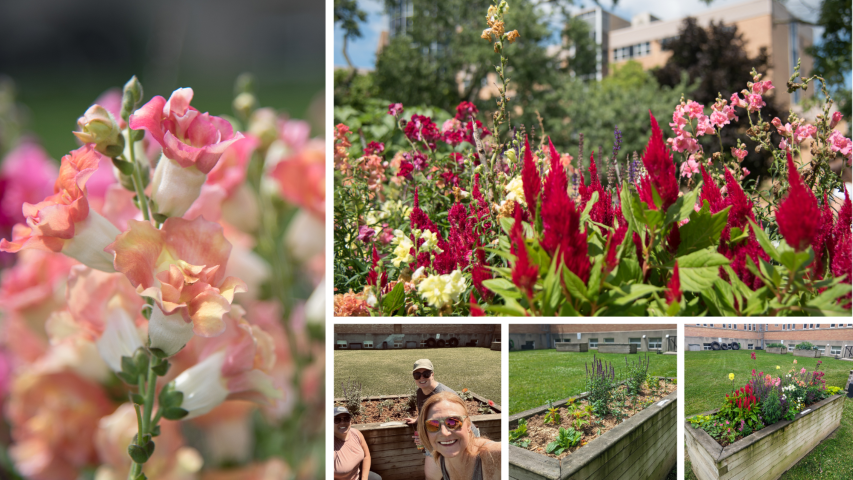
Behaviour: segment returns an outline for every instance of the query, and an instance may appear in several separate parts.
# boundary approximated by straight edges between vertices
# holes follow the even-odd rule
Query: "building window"
[[[847,324],[848,328],[853,328],[853,324],[848,324],[848,326]]]
[[[661,348],[662,342],[662,338],[658,337],[659,338],[649,338],[649,349],[652,350],[660,350]]]
[[[736,324],[733,326],[733,329],[737,330],[738,328]]]
[[[796,348],[795,347],[793,344],[789,344],[788,346],[788,350],[791,351],[792,351]]]
[[[830,324],[830,328],[835,328],[836,324]]]
[[[815,327],[815,326],[814,324],[810,324],[809,328],[812,329],[816,328]]]
[[[833,355],[841,354],[841,346],[831,346],[831,349],[830,354]]]
[[[754,345],[750,343],[749,345],[748,343],[748,349],[752,350],[753,348],[754,350]]]
[[[709,343],[704,343],[703,345],[703,349],[706,350],[711,350],[711,344]]]
[[[710,324],[710,327],[714,327],[714,324]]]
[[[821,328],[821,324],[817,324],[816,323],[815,328],[819,329]]]
[[[803,329],[805,329],[803,330],[808,329],[808,325],[807,324],[803,324]]]
[[[640,346],[641,346],[641,339],[639,338],[629,338],[629,344],[634,344]]]
[[[703,324],[704,327],[707,327],[709,325],[707,324]]]
[[[366,349],[372,349],[374,348],[373,341],[364,341],[363,343],[363,347]]]
[[[590,338],[589,341],[589,348],[598,348],[598,338]]]
[[[787,330],[787,324],[783,324],[783,330]]]
[[[605,338],[604,341],[604,343],[614,343],[614,339],[612,338]]]

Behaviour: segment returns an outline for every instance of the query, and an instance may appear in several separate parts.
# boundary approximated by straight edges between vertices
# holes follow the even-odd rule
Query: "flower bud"
[[[122,153],[125,143],[121,130],[113,116],[103,107],[99,105],[92,105],[77,122],[80,132],[73,132],[76,137],[85,143],[95,143],[95,150],[110,157],[117,157]]]
[[[126,121],[127,121],[130,115],[140,103],[143,97],[143,87],[135,75],[124,85],[122,101],[121,117]]]
[[[248,117],[257,105],[257,99],[252,93],[244,92],[235,97],[232,103],[232,108],[244,119]]]
[[[830,124],[830,128],[834,128],[840,121],[843,117],[842,113],[837,111],[832,114]]]

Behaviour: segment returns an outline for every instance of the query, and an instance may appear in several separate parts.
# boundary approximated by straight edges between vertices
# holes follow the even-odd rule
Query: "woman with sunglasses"
[[[361,432],[351,428],[351,415],[345,406],[334,407],[334,478],[340,480],[381,480],[381,476],[370,471],[371,459],[368,446]]]
[[[418,432],[424,447],[432,453],[433,460],[440,469],[443,480],[499,480],[501,476],[500,465],[501,449],[500,444],[483,437],[476,437],[471,428],[471,424],[464,401],[455,394],[444,392],[431,396],[425,403],[418,419]]]
[[[427,359],[419,359],[414,364],[412,374],[417,387],[417,411],[421,412],[424,404],[430,396],[443,392],[455,393],[452,389],[438,382],[435,377],[433,363]],[[405,418],[406,423],[413,424],[417,423],[417,418]]]

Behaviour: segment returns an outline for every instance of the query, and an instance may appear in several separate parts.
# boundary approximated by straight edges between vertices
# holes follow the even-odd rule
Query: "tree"
[[[812,72],[805,72],[811,75],[820,75],[826,80],[831,94],[838,105],[840,111],[844,113],[848,120],[851,118],[851,90],[846,87],[847,81],[845,75],[851,75],[851,4],[849,0],[824,0],[821,4],[819,18],[817,24],[825,29],[821,39],[821,43],[812,46],[807,51],[814,59],[814,67]]]
[[[662,48],[673,53],[664,66],[654,70],[654,75],[661,86],[676,86],[685,73],[690,81],[698,83],[690,98],[706,106],[713,104],[719,93],[727,101],[733,93],[743,90],[752,77],[750,73],[754,67],[759,73],[766,73],[769,66],[769,56],[763,46],[756,57],[752,58],[746,53],[744,36],[733,26],[711,22],[707,29],[698,25],[695,18],[689,17],[683,21],[676,38],[667,42]],[[750,178],[754,179],[758,176],[765,176],[768,167],[766,153],[755,152],[756,144],[746,140],[748,155],[742,164],[751,171]],[[736,144],[736,137],[744,138],[743,132],[749,125],[746,109],[738,109],[739,121],[736,128],[723,128],[722,133],[722,150],[729,153]],[[783,116],[770,97],[765,97],[766,106],[759,112],[765,120]],[[719,140],[705,135],[700,141],[707,155],[720,151]],[[776,89],[784,89],[785,85],[776,85]],[[774,139],[775,143],[781,141],[779,137]],[[756,119],[759,113],[753,113]]]
[[[335,24],[341,23],[341,27],[344,31],[342,49],[342,53],[347,63],[351,70],[349,77],[343,82],[345,86],[349,84],[356,72],[355,68],[348,56],[347,51],[348,40],[352,38],[360,38],[362,35],[359,23],[366,21],[366,13],[358,8],[357,0],[335,0],[334,7],[334,20]]]
[[[495,99],[483,100],[478,97],[483,88],[490,88],[488,74],[494,73],[499,60],[490,43],[479,36],[486,27],[485,15],[491,2],[487,0],[412,0],[413,13],[411,26],[404,35],[398,36],[378,55],[374,80],[381,97],[406,104],[430,105],[451,111],[463,100],[472,101],[482,110],[495,110]],[[523,107],[534,101],[534,85],[551,85],[559,67],[556,61],[547,55],[543,44],[550,32],[529,0],[513,1],[505,20],[507,30],[517,29],[521,35],[519,39],[504,49],[509,59],[508,76],[510,80],[510,105]],[[513,126],[518,121],[535,121],[534,115],[520,119],[512,118]],[[395,0],[386,0],[389,6],[394,5]]]

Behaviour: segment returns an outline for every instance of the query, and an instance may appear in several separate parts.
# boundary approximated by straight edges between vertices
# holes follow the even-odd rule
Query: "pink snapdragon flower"
[[[732,155],[737,158],[738,162],[742,162],[748,153],[746,149],[739,149],[735,147],[731,147],[732,153]]]
[[[787,123],[783,126],[780,119],[776,116],[770,123],[777,129],[777,133],[785,137],[792,137],[795,126],[793,126],[789,123]]]
[[[152,298],[157,306],[152,312],[149,324],[149,336],[152,348],[159,348],[170,356],[180,350],[194,334],[209,338],[221,334],[226,327],[222,317],[230,310],[234,295],[247,289],[243,281],[234,277],[223,278],[232,245],[226,240],[221,226],[199,217],[191,221],[178,218],[168,218],[159,231],[147,222],[129,221],[129,230],[120,234],[106,249],[115,255],[115,269],[124,273],[141,296]]]
[[[240,133],[235,133],[227,120],[198,111],[189,105],[193,95],[192,88],[182,88],[173,92],[168,101],[157,95],[129,117],[129,126],[135,130],[144,129],[163,147],[163,155],[158,163],[154,175],[151,195],[157,206],[158,213],[170,216],[182,216],[198,196],[208,174],[214,167],[225,150],[233,143],[244,136]]]
[[[706,134],[711,135],[715,134],[715,130],[710,120],[710,118],[704,115],[697,116],[698,119],[696,132],[697,136],[702,136]]]
[[[747,94],[746,98],[748,102],[748,108],[747,106],[748,111],[753,112],[758,111],[767,104],[763,100],[762,96],[759,94]]]
[[[403,104],[401,103],[394,103],[389,105],[388,110],[388,114],[393,116],[396,117],[402,113],[403,111]]]
[[[55,192],[51,186],[55,181],[58,175],[58,169],[45,150],[33,140],[25,140],[6,155],[0,168],[0,195],[2,199],[0,203],[0,225],[4,230],[26,220],[22,213],[22,207],[24,203],[36,203]]]
[[[740,98],[736,92],[734,93],[733,93],[731,97],[730,102],[733,107],[736,106],[743,108],[747,108],[749,105],[746,100]]]
[[[816,138],[816,134],[817,130],[815,126],[806,124],[808,125],[798,126],[796,129],[793,136],[793,142],[797,144],[802,143],[806,138],[811,137]]]
[[[841,112],[836,111],[832,114],[830,122],[830,128],[835,128],[836,125],[842,120],[843,116]]]
[[[853,163],[853,143],[850,139],[845,137],[837,131],[833,131],[828,138],[831,144],[831,150],[834,152],[839,152],[848,159],[848,164]]]
[[[24,203],[22,211],[26,219],[26,224],[16,224],[12,232],[12,242],[5,239],[0,240],[0,250],[7,252],[16,252],[29,248],[62,253],[92,268],[109,272],[113,272],[112,257],[104,251],[104,247],[113,241],[120,231],[106,219],[89,208],[86,185],[89,178],[98,168],[99,162],[104,157],[93,149],[93,145],[86,145],[63,157],[59,175],[54,186],[54,194],[35,204]]]
[[[274,385],[273,380],[269,373],[276,364],[275,344],[272,336],[257,325],[252,325],[242,318],[245,313],[241,307],[235,306],[230,314],[224,316],[224,322],[229,325],[225,332],[217,338],[207,340],[201,350],[198,363],[180,374],[174,381],[174,390],[183,392],[183,403],[180,407],[190,412],[186,419],[205,414],[227,399],[249,400],[264,404],[270,404],[283,398],[283,391]]]
[[[762,95],[766,93],[770,90],[776,88],[772,85],[772,81],[768,81],[758,82],[754,82],[752,86],[752,90],[753,94]]]
[[[700,163],[696,162],[693,155],[691,155],[686,162],[683,162],[680,167],[680,172],[682,177],[691,177],[695,174],[700,172]]]
[[[690,99],[682,110],[685,113],[687,113],[690,119],[700,119],[704,116],[703,112],[704,106]]]

